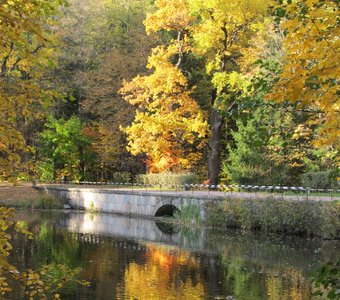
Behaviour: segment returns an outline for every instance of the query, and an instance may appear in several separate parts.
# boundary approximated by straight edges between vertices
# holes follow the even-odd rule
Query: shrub
[[[331,172],[327,171],[323,171],[325,172],[309,172],[302,175],[302,185],[313,189],[327,189],[332,188],[335,183],[335,180],[331,177]]]
[[[157,185],[158,186],[170,188],[179,188],[183,185],[185,184],[189,184],[193,183],[197,181],[197,176],[193,174],[187,173],[189,174],[184,174],[162,173],[154,173],[152,174],[138,175],[137,182],[145,184]]]
[[[41,161],[38,165],[38,176],[40,181],[45,181],[50,182],[54,180],[54,172],[55,174],[54,164],[52,160],[50,159],[46,159],[45,161]]]
[[[117,183],[126,183],[131,182],[131,173],[127,172],[117,172],[113,173],[113,181]]]
[[[175,222],[184,225],[189,226],[197,224],[197,225],[201,224],[202,221],[200,207],[198,204],[190,204],[192,205],[183,206],[180,211],[176,211],[174,214]]]
[[[340,238],[340,222],[339,218],[340,212],[340,202],[323,202],[293,201],[273,199],[254,199],[250,200],[238,199],[228,199],[221,203],[215,204],[210,204],[207,208],[207,221],[209,226],[229,227],[258,230],[270,232],[280,232],[305,236],[318,236],[328,238]]]
[[[55,209],[62,208],[63,206],[63,204],[58,200],[52,196],[48,195],[42,195],[42,196],[38,198],[35,205],[34,204],[34,208],[39,209]]]

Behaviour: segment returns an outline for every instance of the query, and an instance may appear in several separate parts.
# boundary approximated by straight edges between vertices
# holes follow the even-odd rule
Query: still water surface
[[[82,267],[81,278],[91,281],[90,287],[71,286],[61,293],[63,299],[186,299],[224,299],[265,300],[294,299],[299,300],[312,299],[312,288],[309,281],[310,271],[325,262],[339,258],[340,248],[340,241],[324,241],[317,239],[305,239],[275,235],[270,236],[238,231],[229,231],[176,229],[151,220],[131,218],[107,214],[92,214],[72,212],[68,213],[54,212],[33,212],[28,213],[18,212],[16,217],[21,220],[25,220],[35,235],[34,241],[30,241],[18,234],[14,234],[12,262],[20,268],[37,268],[43,264],[61,263],[71,267]],[[21,299],[15,289],[10,299]]]

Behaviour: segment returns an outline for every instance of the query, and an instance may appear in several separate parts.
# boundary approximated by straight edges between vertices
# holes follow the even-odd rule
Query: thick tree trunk
[[[210,154],[208,160],[208,170],[209,184],[214,185],[220,184],[219,183],[220,160],[221,148],[220,150],[221,144],[221,132],[223,120],[219,113],[217,108],[213,107],[211,112],[210,121],[211,135],[209,144],[210,148]]]

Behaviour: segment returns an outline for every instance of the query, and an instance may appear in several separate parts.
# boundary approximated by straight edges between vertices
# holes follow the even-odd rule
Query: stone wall
[[[68,203],[71,207],[88,211],[93,211],[131,215],[149,217],[154,217],[159,209],[165,206],[169,206],[181,210],[181,207],[198,203],[201,208],[201,215],[203,219],[205,215],[205,203],[211,200],[208,199],[198,198],[191,196],[165,192],[143,191],[123,191],[106,189],[90,188],[70,188],[47,186],[43,187],[41,186],[36,189],[42,189],[47,193],[63,201]]]

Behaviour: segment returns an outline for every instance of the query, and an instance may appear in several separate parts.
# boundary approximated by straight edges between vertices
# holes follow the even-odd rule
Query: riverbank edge
[[[329,239],[340,240],[340,200],[324,202],[295,201],[287,200],[282,201],[271,198],[267,199],[227,199],[222,202],[212,202],[207,204],[205,224],[210,227],[221,228],[238,228],[246,230],[277,233],[287,235],[295,235],[305,237],[319,237],[325,239]]]
[[[179,221],[180,225],[189,226],[205,226],[223,229],[230,228],[237,228],[256,231],[281,233],[287,235],[297,235],[307,237],[315,236],[327,239],[340,239],[340,200],[328,201],[293,200],[289,199],[281,200],[268,197],[264,199],[248,199],[226,198],[220,197],[216,199],[208,199],[204,204],[204,220],[195,225],[195,221],[188,224]],[[56,202],[53,196],[44,194],[47,191],[42,188],[31,187],[26,189],[22,195],[26,200],[15,200],[9,201],[5,204],[0,201],[0,205],[20,209],[63,209],[66,203],[65,199],[60,202],[58,198]],[[134,214],[124,214],[130,216],[148,218],[153,217]],[[94,212],[101,212],[97,210],[89,210],[76,208],[78,210]],[[38,191],[39,198],[36,198],[37,194],[33,192],[29,198],[29,195],[33,190]],[[135,191],[131,194],[140,194],[140,191]],[[125,191],[116,191],[122,195]],[[143,192],[144,196],[151,192]],[[102,194],[109,191],[100,191]]]
[[[169,198],[169,203],[173,204],[180,198],[184,199],[185,205],[177,208],[184,213],[192,214],[192,210],[186,206],[199,206],[203,213],[201,214],[202,220],[196,225],[204,224],[210,227],[227,228],[238,228],[248,230],[254,230],[264,232],[273,232],[283,234],[310,237],[316,236],[327,239],[340,239],[340,201],[336,200],[330,201],[293,198],[279,198],[268,195],[265,197],[237,198],[238,194],[231,194],[223,196],[219,195],[214,196],[210,194],[208,198],[202,195],[178,192],[130,191],[106,189],[76,188],[50,187],[39,187],[46,190],[64,192],[69,191],[73,192],[68,196],[75,197],[81,191],[98,195],[98,199],[104,199],[104,201],[109,201],[108,196],[114,194],[120,197],[125,196],[130,199],[129,205],[141,205],[139,197],[148,197]],[[124,215],[152,218],[153,215],[146,216],[138,213],[130,213]],[[190,221],[188,226],[193,226],[194,222]],[[183,219],[189,220],[191,219],[184,216]],[[86,210],[92,211],[91,206]],[[112,213],[118,213],[113,210]],[[99,208],[97,211],[102,212]]]

